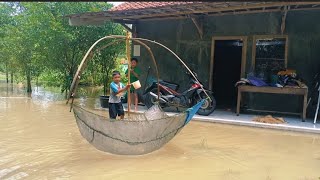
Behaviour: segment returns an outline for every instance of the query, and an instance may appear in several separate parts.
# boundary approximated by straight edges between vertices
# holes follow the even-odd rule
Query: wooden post
[[[236,115],[239,116],[240,110],[241,101],[241,97],[242,93],[241,88],[239,85],[237,89],[238,90],[237,95],[238,93],[237,98],[237,102]]]
[[[303,106],[302,117],[302,122],[305,122],[307,110],[307,103],[308,89],[307,89],[304,94]]]
[[[126,36],[126,49],[128,64],[128,81],[129,85],[131,82],[130,82],[131,66],[131,62],[130,51],[130,49],[131,51],[130,46],[131,48],[129,40],[130,36],[129,31],[127,31]],[[130,89],[129,89],[127,94],[129,95],[127,95],[128,101],[127,99],[128,105],[128,116],[130,116],[130,112],[131,100],[131,96]]]

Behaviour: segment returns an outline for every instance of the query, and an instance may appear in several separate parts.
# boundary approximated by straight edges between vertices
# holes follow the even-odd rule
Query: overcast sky
[[[123,2],[107,2],[113,4],[115,6],[119,5],[120,4],[125,3]]]
[[[107,2],[113,4],[115,6],[116,6],[125,2]],[[5,2],[0,2],[0,3],[4,3]]]

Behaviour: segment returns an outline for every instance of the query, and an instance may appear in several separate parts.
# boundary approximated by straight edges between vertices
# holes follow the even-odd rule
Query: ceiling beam
[[[157,17],[173,15],[178,15],[187,14],[200,13],[213,12],[226,11],[230,10],[230,11],[234,10],[245,9],[255,8],[272,7],[282,6],[289,5],[310,5],[314,4],[315,5],[320,4],[320,2],[271,2],[273,3],[269,3],[263,4],[264,3],[254,4],[248,4],[245,6],[242,5],[225,7],[217,8],[211,8],[193,11],[187,10],[189,11],[177,11],[169,13],[163,13],[155,14],[149,15],[151,14],[139,15],[133,15],[129,18],[136,18],[134,19],[142,18],[153,17]],[[112,19],[121,19],[121,17],[112,17]],[[113,13],[111,14],[115,14],[117,13]],[[182,8],[184,7],[179,7]]]
[[[92,25],[97,26],[104,25],[106,21],[110,20],[111,19],[95,20],[90,19],[74,18],[69,18],[69,25],[74,26],[88,25]]]
[[[277,9],[279,8],[276,8],[272,9],[267,9],[264,11],[260,10],[256,10],[244,11],[236,12],[235,14],[232,12],[219,12],[212,14],[208,14],[208,16],[217,16],[234,15],[249,14],[264,13],[277,12],[281,12],[282,10]],[[151,18],[139,19],[139,21],[151,21],[156,20],[173,19],[184,19],[192,17],[198,17],[195,15],[187,15],[185,16],[168,16],[164,18],[162,17],[155,18]],[[320,10],[319,6],[318,8],[306,8],[290,9],[290,11],[294,11],[309,10]]]
[[[247,6],[247,2],[245,2],[244,1],[243,6]],[[251,10],[247,9],[245,10],[249,11]]]
[[[138,22],[138,20],[112,20],[113,22],[118,23],[131,24],[137,24]]]
[[[261,13],[266,12],[271,12],[282,11],[282,9],[270,9],[280,7],[275,5],[292,4],[293,6],[300,5],[305,5],[307,4],[311,6],[296,9],[292,8],[291,11],[302,10],[318,10],[319,8],[320,2],[297,2],[293,3],[283,2],[279,2],[275,3],[269,3],[251,4],[247,3],[244,7],[244,3],[240,6],[235,7],[223,8],[206,7],[205,9],[197,10],[193,9],[193,11],[190,9],[184,12],[178,11],[174,13],[150,14],[131,16],[123,15],[113,16],[117,14],[111,13],[109,17],[104,16],[100,16],[94,17],[93,13],[90,13],[92,16],[84,15],[86,17],[84,18],[77,16],[69,16],[69,24],[74,26],[85,25],[103,25],[107,21],[111,21],[119,23],[129,24],[133,24],[139,21],[157,20],[166,19],[182,19],[190,17],[197,17],[199,13],[204,13],[210,16],[234,15],[241,14]],[[230,12],[220,12],[222,11],[232,11]],[[257,8],[261,8],[261,10],[257,10]],[[234,12],[232,10],[238,10]],[[245,11],[239,11],[243,9]],[[265,9],[265,11],[262,10]]]

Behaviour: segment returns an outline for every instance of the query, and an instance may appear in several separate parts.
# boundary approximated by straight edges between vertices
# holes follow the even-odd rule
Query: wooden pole
[[[318,90],[319,92],[318,99],[316,111],[314,119],[314,125],[316,123],[319,110],[320,102],[320,85]]]
[[[130,46],[131,48],[129,40],[130,36],[129,31],[127,31],[126,36],[126,49],[128,64],[128,81],[129,85],[131,82],[130,82],[131,66],[131,62],[130,51],[130,49],[131,51]],[[131,100],[131,95],[130,90],[129,88],[127,95],[128,101],[127,99],[128,105],[128,116],[130,116],[130,112]]]

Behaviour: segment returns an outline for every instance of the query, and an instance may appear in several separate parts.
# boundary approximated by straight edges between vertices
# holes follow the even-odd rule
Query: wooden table
[[[306,87],[301,88],[289,87],[262,87],[243,85],[239,85],[241,86],[238,86],[237,108],[236,112],[238,117],[240,111],[241,97],[243,92],[263,93],[278,94],[287,94],[300,95],[304,96],[303,105],[303,109],[301,114],[302,118],[302,120],[303,122],[306,118],[307,100],[308,92],[308,88]]]

